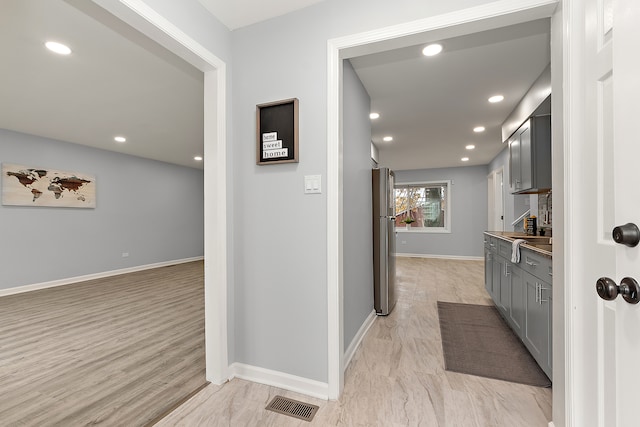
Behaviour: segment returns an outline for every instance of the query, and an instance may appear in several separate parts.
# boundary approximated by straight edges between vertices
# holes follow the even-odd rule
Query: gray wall
[[[185,33],[227,63],[231,61],[230,31],[197,0],[144,0],[147,5]],[[130,10],[121,4],[120,0],[91,0],[95,3],[118,16],[124,10]],[[73,4],[80,0],[72,0]],[[130,12],[123,15],[129,17]]]
[[[203,171],[101,150],[83,146],[0,129],[0,162],[86,173],[96,176],[97,207],[93,209],[0,206],[0,224],[2,271],[0,275],[0,289],[49,281],[161,262],[203,256]],[[123,259],[122,252],[128,252],[130,256]]]
[[[415,254],[469,257],[483,257],[483,246],[482,233],[486,229],[487,219],[487,171],[486,166],[462,167],[395,171],[397,184],[415,182],[451,180],[451,233],[396,232],[396,249],[399,254]]]
[[[343,204],[345,224],[344,231],[344,283],[343,292],[344,314],[344,346],[346,350],[369,314],[373,311],[372,209],[371,148],[371,124],[368,116],[370,111],[370,98],[349,61],[345,59],[343,79],[343,129],[344,149],[343,154],[344,164],[349,166],[344,170],[344,181]]]
[[[327,382],[327,210],[326,191],[319,195],[303,195],[303,176],[309,174],[321,174],[326,184],[327,163],[327,39],[388,26],[487,3],[487,0],[454,0],[446,2],[426,2],[411,0],[387,1],[327,0],[307,8],[232,32],[233,74],[232,96],[233,100],[233,179],[235,239],[234,264],[236,361],[320,381]],[[300,99],[300,164],[255,166],[255,105],[292,97]]]
[[[493,171],[503,168],[504,193],[504,223],[505,231],[514,231],[514,226],[511,225],[515,219],[519,217],[531,207],[533,207],[532,214],[537,216],[537,195],[515,195],[510,193],[509,186],[510,179],[509,160],[509,150],[507,144],[505,148],[491,161],[488,167],[487,174],[489,174]],[[522,227],[518,227],[518,231],[522,231]],[[532,204],[532,199],[535,200]]]

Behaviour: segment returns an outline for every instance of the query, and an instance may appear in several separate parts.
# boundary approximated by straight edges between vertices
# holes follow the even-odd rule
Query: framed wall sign
[[[263,104],[257,105],[256,113],[257,119],[257,154],[256,163],[259,165],[290,163],[298,162],[298,99],[294,98]]]
[[[2,205],[11,206],[32,206],[78,208],[96,208],[96,180],[94,176],[83,173],[39,168],[16,164],[2,163]]]

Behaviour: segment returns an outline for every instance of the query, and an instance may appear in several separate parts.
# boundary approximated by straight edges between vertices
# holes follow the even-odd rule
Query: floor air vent
[[[265,408],[267,409],[282,414],[291,416],[306,421],[311,421],[319,408],[318,406],[279,396],[275,396],[271,403]]]

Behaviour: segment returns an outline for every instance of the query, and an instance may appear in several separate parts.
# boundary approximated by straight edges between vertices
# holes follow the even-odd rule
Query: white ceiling
[[[263,21],[301,9],[325,0],[199,0],[214,16],[231,30],[246,26]]]
[[[202,164],[194,161],[193,156],[203,154],[203,77],[202,73],[87,0],[1,0],[0,5],[0,50],[3,54],[0,76],[0,128],[47,137],[201,169]],[[43,45],[49,38],[67,44],[74,51],[68,56],[59,56],[48,51]],[[118,145],[113,139],[115,135],[124,135],[128,141]]]
[[[42,136],[196,168],[203,166],[192,158],[203,153],[203,78],[202,73],[89,1],[83,0],[1,0],[0,5],[0,28],[4,29],[0,42],[5,66],[0,67],[0,128]],[[372,139],[378,146],[385,165],[399,170],[406,169],[486,164],[503,148],[500,142],[500,125],[549,61],[549,25],[547,20],[442,41],[446,49],[438,57],[426,58],[420,54],[422,45],[351,59],[371,98],[372,107],[383,116],[372,124]],[[301,8],[322,0],[288,1],[256,1],[199,0],[219,14],[221,21],[231,29]],[[56,56],[42,46],[50,38],[69,44],[74,53],[67,57]],[[489,105],[485,99],[498,91],[507,97],[501,105]],[[474,134],[470,129],[481,124],[487,127],[485,134]],[[129,139],[126,144],[116,144],[112,138],[122,134]],[[393,135],[395,142],[388,144],[379,141],[386,134]],[[464,146],[471,142],[478,147],[472,152],[466,152]],[[460,158],[467,154],[472,160],[462,165]]]
[[[444,48],[442,54],[427,58],[420,53],[424,45],[414,46],[350,59],[371,98],[372,111],[381,113],[380,119],[372,121],[372,140],[379,150],[381,164],[396,170],[477,165],[487,165],[504,147],[501,141],[501,125],[550,61],[549,21],[546,19],[440,41]],[[506,100],[498,104],[489,104],[486,99],[495,94],[503,94]],[[479,134],[472,131],[475,126],[484,126],[486,131]],[[386,135],[394,136],[393,142],[388,143],[381,140]],[[470,152],[464,148],[470,143],[477,147]],[[469,162],[461,162],[461,157],[470,157]]]

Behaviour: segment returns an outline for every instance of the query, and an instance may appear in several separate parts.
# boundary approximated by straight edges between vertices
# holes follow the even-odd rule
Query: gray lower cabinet
[[[525,319],[525,289],[524,274],[523,270],[519,268],[515,268],[511,264],[511,283],[510,304],[510,308],[508,322],[516,334],[521,338]]]
[[[492,263],[493,254],[490,249],[485,248],[485,288],[489,294],[493,299],[493,261]]]
[[[498,250],[499,244],[504,242],[491,240],[485,235],[485,287],[492,298],[499,311],[510,326],[522,341],[543,370],[551,378],[552,372],[552,336],[551,259],[525,248],[521,248],[521,263],[513,263],[501,255]]]
[[[526,291],[525,296],[526,303],[525,310],[526,319],[524,325],[523,341],[533,356],[548,376],[551,376],[551,360],[550,356],[551,342],[551,304],[550,295],[551,286],[529,273],[525,272],[524,279]]]
[[[504,317],[508,315],[511,303],[510,298],[511,291],[510,274],[509,272],[510,262],[503,257],[494,255],[493,262],[493,286],[495,291],[494,300],[497,306],[501,311]]]

